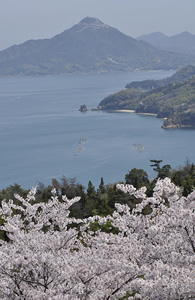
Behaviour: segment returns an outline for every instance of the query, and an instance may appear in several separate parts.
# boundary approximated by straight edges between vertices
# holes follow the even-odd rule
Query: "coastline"
[[[114,110],[112,111],[120,112],[124,112],[135,113],[135,110]]]
[[[194,125],[184,125],[172,124],[174,125],[164,126],[162,124],[161,128],[164,129],[170,129],[185,128],[195,128]],[[149,113],[136,113],[136,111],[134,110],[114,110],[112,111],[119,112],[134,113],[142,115],[146,115],[157,116],[157,114]],[[165,120],[168,118],[160,118],[159,119]]]
[[[161,128],[166,129],[171,129],[186,128],[195,128],[195,126],[193,125],[176,125],[172,124],[174,125],[165,126],[161,126]]]
[[[157,114],[149,113],[138,113],[134,110],[115,110],[113,111],[120,112],[126,112],[140,114],[144,115],[148,115],[157,116]]]

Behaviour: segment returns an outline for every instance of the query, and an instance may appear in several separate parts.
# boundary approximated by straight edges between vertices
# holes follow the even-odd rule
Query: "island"
[[[81,105],[79,109],[79,111],[84,112],[88,110],[86,105]]]
[[[101,110],[118,110],[133,111],[136,113],[155,114],[157,118],[161,118],[165,119],[162,128],[176,128],[190,126],[195,126],[195,66],[188,66],[176,72],[170,79],[155,81],[154,80],[156,87],[147,84],[147,91],[142,91],[142,87],[146,88],[146,82],[141,82],[136,84],[136,89],[134,83],[134,88],[128,88],[108,96],[100,102]],[[183,79],[182,81],[179,81],[179,77]]]
[[[177,69],[189,64],[195,64],[195,57],[194,53],[189,55],[179,53],[160,50],[153,46],[143,41],[139,41],[102,22],[101,20],[91,17],[86,17],[78,23],[58,34],[50,38],[36,39],[30,39],[21,44],[12,46],[4,50],[0,51],[0,77],[11,76],[33,76],[52,75],[75,74],[95,74],[126,71],[153,70],[164,70]]]

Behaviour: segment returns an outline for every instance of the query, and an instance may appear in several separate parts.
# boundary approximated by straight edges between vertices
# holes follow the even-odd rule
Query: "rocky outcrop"
[[[187,110],[189,111],[185,111],[181,113],[176,113],[171,117],[167,118],[162,126],[162,128],[171,128],[188,127],[195,127],[195,111],[192,109]]]
[[[88,110],[86,105],[81,105],[80,109],[79,110],[79,111],[84,112]]]
[[[178,128],[182,126],[181,124],[177,119],[173,118],[169,118],[167,119],[166,119],[161,127],[162,128],[166,129],[173,128]]]

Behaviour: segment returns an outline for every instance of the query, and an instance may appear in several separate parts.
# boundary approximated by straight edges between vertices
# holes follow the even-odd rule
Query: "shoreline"
[[[193,125],[176,125],[172,124],[174,125],[165,126],[161,126],[162,129],[171,129],[186,128],[195,128],[195,126]]]
[[[157,116],[157,114],[149,113],[138,113],[134,110],[114,110],[112,111],[121,112],[126,112],[139,114],[146,115]]]
[[[161,128],[164,129],[171,129],[186,128],[195,128],[195,126],[193,125],[182,125],[172,124],[174,125],[164,126],[162,124]],[[136,113],[136,111],[134,110],[114,110],[112,111],[119,112],[135,113],[137,114],[144,115],[158,116],[156,115],[158,114],[146,113]],[[159,118],[157,119],[165,120],[168,118]]]
[[[120,112],[124,112],[135,113],[135,110],[114,110],[112,111]]]

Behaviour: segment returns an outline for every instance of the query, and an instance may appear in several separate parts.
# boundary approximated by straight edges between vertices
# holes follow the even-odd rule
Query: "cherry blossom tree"
[[[195,299],[195,191],[186,197],[182,197],[180,189],[173,184],[166,178],[157,182],[152,197],[146,197],[146,187],[136,190],[132,185],[118,185],[119,189],[136,197],[141,202],[131,211],[127,205],[116,204],[116,210],[112,216],[102,217],[96,216],[81,220],[69,217],[69,209],[71,205],[79,200],[79,198],[68,200],[65,195],[60,202],[54,189],[52,199],[45,203],[36,203],[35,198],[36,189],[32,190],[25,199],[17,195],[17,199],[22,205],[15,205],[13,201],[3,201],[0,214],[4,220],[1,230],[5,231],[7,235],[7,241],[1,241],[0,252],[0,299],[50,299],[54,300],[69,299],[90,299],[96,300],[101,299]],[[119,229],[119,234],[105,233],[98,229],[95,233],[90,230],[90,223],[97,222],[101,225],[108,220]],[[150,206],[150,214],[144,215],[143,209]]]

